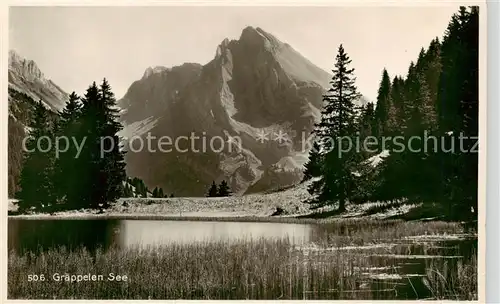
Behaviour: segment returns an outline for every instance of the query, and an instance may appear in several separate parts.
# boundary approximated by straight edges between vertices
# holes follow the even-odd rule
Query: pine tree
[[[37,146],[37,141],[43,137],[48,136],[51,141],[53,137],[47,111],[40,100],[35,106],[31,123],[32,129],[26,142],[26,150],[23,163],[23,166],[20,177],[20,191],[17,196],[20,200],[18,204],[19,208],[19,212],[23,213],[33,208],[39,211],[51,205],[55,202],[53,179],[53,173],[54,159],[52,151],[46,152],[40,151],[48,148],[44,145],[40,144],[40,150]]]
[[[407,141],[411,136],[423,136],[424,132],[445,139],[444,146],[449,149],[453,140],[457,141],[461,131],[464,136],[475,137],[478,132],[478,7],[462,8],[452,17],[442,43],[437,38],[431,41],[428,50],[422,49],[416,63],[411,63],[405,80],[395,78],[392,85],[391,98],[393,106],[389,111],[390,135],[404,135]],[[390,200],[403,197],[414,201],[440,203],[446,207],[447,215],[455,219],[474,215],[469,212],[477,209],[477,153],[472,153],[459,151],[458,142],[452,153],[437,149],[439,153],[434,153],[434,142],[428,141],[427,151],[414,152],[391,153],[380,166],[379,173],[376,178],[378,199]],[[470,148],[475,144],[474,140],[465,141],[465,149]]]
[[[391,98],[390,96],[391,103],[389,107],[387,125],[387,129],[386,136],[395,136],[403,134],[405,131],[405,127],[406,123],[405,119],[404,98],[404,81],[401,77],[395,76],[392,82],[391,89]]]
[[[213,181],[211,186],[208,191],[207,196],[208,197],[214,197],[218,196],[218,192],[217,185],[216,186],[215,181]]]
[[[147,197],[147,194],[148,190],[143,181],[144,180],[142,180],[138,178],[134,178],[134,185],[136,188],[136,193],[138,197],[143,197],[143,198]]]
[[[128,183],[125,184],[124,192],[123,196],[126,198],[129,198],[134,196],[131,185]]]
[[[442,43],[441,54],[442,71],[439,83],[438,100],[438,117],[441,136],[448,134],[456,138],[463,132],[463,136],[475,138],[478,134],[478,57],[479,42],[478,38],[479,18],[478,6],[468,9],[461,6],[459,12],[453,15]],[[477,153],[454,151],[457,153],[441,153],[439,157],[439,165],[443,168],[440,180],[442,181],[442,196],[447,202],[450,212],[454,211],[459,216],[477,216],[477,213],[470,215],[470,209],[477,210],[477,174],[478,170]],[[471,149],[475,144],[475,139],[465,140],[464,146],[465,150]]]
[[[305,166],[304,176],[302,182],[306,181],[314,177],[316,177],[320,176],[321,172],[322,158],[320,152],[320,147],[318,143],[314,142],[311,150],[309,153],[309,159]]]
[[[99,90],[95,82],[88,89],[81,99],[82,103],[81,117],[82,125],[81,124],[82,135],[86,137],[86,141],[78,161],[86,165],[86,169],[80,173],[80,187],[86,190],[85,194],[81,198],[81,205],[86,208],[96,208],[96,204],[99,204],[99,199],[96,194],[99,182],[97,179],[99,174],[100,139],[99,141],[100,131],[99,127],[102,123],[102,118],[98,115],[100,96]]]
[[[158,196],[158,187],[155,187],[153,190],[152,194],[153,198],[157,198]]]
[[[164,197],[164,193],[162,188],[159,188],[158,195],[159,198],[163,198]]]
[[[362,110],[358,122],[357,121],[360,140],[361,144],[369,137],[375,136],[377,125],[375,117],[375,108],[373,103],[369,102]],[[363,158],[369,158],[374,152],[370,152],[378,147],[367,147],[368,149],[359,151],[363,154]]]
[[[123,127],[119,121],[119,111],[116,106],[116,100],[109,84],[105,78],[101,85],[100,89],[102,101],[104,108],[103,110],[105,119],[104,122],[102,138],[111,138],[112,140],[103,141],[103,147],[100,147],[106,151],[107,151],[101,159],[102,173],[102,180],[105,181],[104,195],[102,203],[106,208],[110,202],[114,202],[119,198],[122,191],[123,182],[126,178],[125,168],[124,151],[120,150],[121,141],[117,133],[122,130]]]
[[[439,88],[439,81],[440,75],[442,71],[441,56],[441,44],[438,38],[436,38],[431,41],[426,54],[426,65],[423,71],[422,71],[429,86],[429,90],[431,95],[431,99],[435,102],[434,103],[435,108],[437,104],[437,96]]]
[[[87,136],[86,147],[82,153],[82,158],[88,165],[84,182],[90,194],[85,197],[85,202],[89,207],[102,210],[108,207],[110,202],[117,200],[123,191],[123,181],[126,180],[124,157],[124,152],[120,150],[120,140],[117,134],[122,127],[118,121],[118,112],[115,99],[108,82],[104,79],[100,87],[94,82],[88,89],[83,100],[82,116],[84,121],[83,126]]]
[[[232,193],[231,192],[228,183],[224,180],[223,179],[219,186],[217,196],[223,197],[228,196]]]
[[[55,190],[58,197],[65,205],[65,209],[76,209],[83,207],[81,198],[87,190],[81,187],[80,182],[80,176],[86,168],[86,164],[79,159],[78,151],[73,143],[75,140],[79,143],[83,142],[83,137],[81,133],[81,109],[82,105],[79,101],[79,96],[74,92],[69,96],[69,100],[65,107],[60,114],[60,119],[57,125],[56,136],[64,137],[68,140],[69,146],[67,151],[61,152],[59,156],[56,160],[54,177],[54,181],[57,186]]]
[[[323,97],[324,105],[321,122],[316,127],[315,132],[319,138],[320,147],[326,152],[321,178],[311,184],[308,190],[315,198],[311,203],[317,207],[339,202],[339,212],[344,211],[346,202],[353,196],[356,184],[356,177],[354,173],[358,170],[358,166],[361,162],[354,149],[348,149],[344,146],[347,138],[354,144],[357,126],[355,122],[356,116],[354,101],[360,97],[355,84],[354,69],[348,67],[351,61],[341,44],[339,47],[332,79],[330,83],[331,87]],[[348,152],[340,153],[340,149]]]
[[[379,88],[377,98],[377,102],[375,112],[375,118],[378,126],[374,133],[374,136],[379,137],[384,135],[387,131],[387,127],[388,113],[390,105],[391,82],[387,70],[384,68],[382,75],[382,79]]]

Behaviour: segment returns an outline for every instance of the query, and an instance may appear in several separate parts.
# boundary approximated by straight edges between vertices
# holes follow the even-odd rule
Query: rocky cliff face
[[[204,66],[193,64],[186,64],[169,69],[160,67],[147,69],[141,80],[134,82],[120,103],[123,109],[122,119],[126,127],[123,134],[126,138],[133,135],[158,137],[167,136],[172,142],[183,136],[190,138],[194,135],[205,139],[205,145],[202,139],[194,141],[183,140],[180,149],[169,152],[147,151],[146,147],[137,152],[129,151],[126,160],[129,175],[140,177],[151,187],[159,186],[178,195],[204,195],[212,180],[228,179],[233,190],[238,194],[283,187],[295,183],[301,179],[303,166],[307,159],[307,150],[303,149],[303,138],[307,138],[319,116],[323,93],[331,77],[328,73],[318,68],[287,44],[259,28],[248,27],[243,30],[239,39],[230,41],[226,39],[217,47],[214,59]],[[210,140],[218,143],[224,141],[223,147],[219,144],[210,149]],[[185,147],[189,151],[181,152]]]
[[[25,94],[27,95],[36,101],[42,100],[48,109],[55,111],[61,110],[69,98],[67,93],[65,92],[50,80],[45,77],[34,61],[26,59],[22,57],[14,51],[10,49],[9,54],[9,65],[8,72],[9,88]]]

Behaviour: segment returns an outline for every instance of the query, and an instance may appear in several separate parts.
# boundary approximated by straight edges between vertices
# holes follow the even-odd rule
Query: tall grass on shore
[[[333,221],[321,224],[316,227],[318,227],[312,237],[313,242],[327,246],[340,246],[361,245],[392,242],[410,237],[426,235],[452,235],[463,234],[464,230],[460,224],[455,222],[445,222],[441,221],[429,222],[392,220],[358,219],[342,219],[344,220]]]
[[[477,300],[478,294],[478,288],[477,273],[478,269],[477,260],[477,253],[473,253],[467,260],[440,260],[432,261],[428,268],[427,267],[426,275],[423,279],[426,286],[431,293],[434,299],[439,300],[447,299],[460,300]],[[454,263],[457,265],[449,265]]]
[[[94,256],[84,249],[69,252],[62,248],[47,251],[37,256],[31,253],[21,256],[11,252],[9,259],[8,290],[9,298],[50,299],[66,299],[70,298],[85,299],[341,299],[355,299],[390,298],[394,291],[389,288],[382,290],[360,289],[367,280],[360,275],[360,270],[369,266],[362,257],[339,254],[335,258],[312,252],[306,253],[294,250],[292,245],[285,240],[261,240],[255,241],[244,241],[232,243],[206,243],[186,245],[171,245],[159,248],[98,251]],[[53,273],[86,274],[101,274],[105,277],[110,273],[128,275],[129,282],[56,282],[52,279]],[[45,274],[45,282],[28,282],[27,274]]]
[[[387,281],[377,282],[363,275],[373,267],[372,261],[362,254],[341,250],[327,254],[320,250],[300,250],[286,239],[262,239],[231,242],[204,242],[185,245],[175,244],[159,247],[120,249],[116,248],[92,253],[85,249],[68,251],[63,247],[42,252],[38,254],[30,253],[19,255],[13,251],[9,255],[8,268],[8,298],[13,299],[285,299],[355,299],[359,300],[378,299],[395,299],[398,293],[394,282]],[[431,290],[438,290],[445,299],[448,291],[453,291],[453,298],[468,299],[473,291],[468,276],[477,266],[466,261],[461,274],[448,284],[438,287],[439,281],[428,279]],[[93,282],[57,282],[53,280],[54,273],[65,274],[102,274],[105,281]],[[128,282],[106,281],[109,273],[127,275]],[[44,274],[46,281],[29,282],[27,278],[28,274]],[[394,260],[388,259],[384,266],[390,269],[396,269]]]

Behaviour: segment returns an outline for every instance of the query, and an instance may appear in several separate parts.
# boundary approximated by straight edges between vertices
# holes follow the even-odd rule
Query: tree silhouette
[[[311,202],[315,207],[332,204],[339,202],[339,212],[344,211],[346,202],[353,196],[356,185],[356,177],[354,173],[360,169],[356,168],[361,164],[355,150],[348,148],[347,144],[355,142],[356,131],[358,127],[356,123],[356,111],[354,103],[360,96],[355,85],[354,69],[349,68],[351,61],[341,44],[338,52],[331,82],[331,87],[323,97],[324,104],[321,121],[316,127],[315,132],[319,138],[319,144],[325,152],[321,175],[321,179],[314,181],[307,190],[315,197]]]
[[[20,178],[20,190],[17,196],[20,200],[18,203],[19,212],[23,213],[33,208],[39,211],[55,202],[53,179],[53,174],[54,158],[53,153],[48,152],[44,152],[48,145],[42,145],[41,137],[48,137],[51,141],[53,137],[47,112],[41,100],[35,106],[33,117],[31,123],[32,129],[26,142],[26,151]]]
[[[211,186],[208,191],[207,196],[208,197],[214,197],[218,196],[218,192],[217,185],[216,186],[215,181],[213,181]]]
[[[231,193],[228,183],[224,180],[223,179],[219,186],[217,195],[221,197],[229,196]]]

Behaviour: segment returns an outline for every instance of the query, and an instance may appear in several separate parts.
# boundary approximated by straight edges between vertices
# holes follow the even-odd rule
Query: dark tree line
[[[31,130],[26,142],[26,147],[30,152],[24,153],[23,165],[20,177],[20,189],[17,195],[20,213],[34,209],[38,211],[51,211],[65,209],[93,208],[102,210],[108,207],[110,203],[119,198],[124,192],[125,171],[124,152],[120,148],[120,140],[117,134],[122,127],[118,120],[118,112],[116,108],[116,100],[108,82],[105,78],[99,87],[94,82],[87,90],[83,97],[79,97],[73,91],[69,101],[59,115],[56,123],[50,123],[50,115],[40,100],[35,106],[30,124]],[[56,157],[55,144],[58,138],[66,138],[70,142],[66,149],[61,149]],[[83,143],[80,152],[73,142]],[[50,140],[41,141],[42,136]],[[53,149],[48,149],[49,141]]]
[[[305,179],[315,178],[308,191],[316,198],[310,202],[314,207],[338,203],[340,211],[345,210],[345,202],[386,201],[405,199],[430,205],[448,217],[455,219],[477,217],[477,194],[478,154],[470,151],[474,147],[478,133],[478,24],[479,13],[477,7],[461,7],[458,13],[454,14],[441,41],[437,38],[431,41],[426,50],[422,48],[416,62],[411,62],[406,77],[396,76],[391,79],[387,70],[383,69],[376,105],[370,103],[357,112],[353,103],[356,97],[354,70],[349,68],[350,60],[341,45],[338,52],[330,89],[325,95],[321,122],[315,127],[316,142],[305,171]],[[325,138],[341,136],[359,137],[361,141],[369,135],[378,139],[376,149],[364,150],[354,154],[346,153],[339,157],[336,149],[331,150]],[[382,152],[382,137],[397,137],[401,138],[398,142],[406,144],[404,150],[393,140],[386,143],[385,148],[389,153],[378,166],[370,165],[370,158]],[[411,137],[419,137],[420,141],[413,141],[412,152],[408,148]],[[461,150],[459,136],[470,138],[464,140]]]
[[[209,189],[206,196],[209,197],[222,197],[229,196],[231,195],[231,191],[229,186],[226,180],[222,180],[218,187],[214,180],[212,184]]]
[[[20,178],[23,162],[23,140],[27,134],[26,125],[28,128],[33,120],[35,110],[37,107],[37,102],[26,94],[15,90],[16,89],[8,88],[9,104],[8,131],[8,191],[9,197],[15,197],[16,193],[20,190]],[[52,127],[56,122],[58,118],[57,114],[47,109],[44,108],[39,110],[47,112],[48,124]]]

